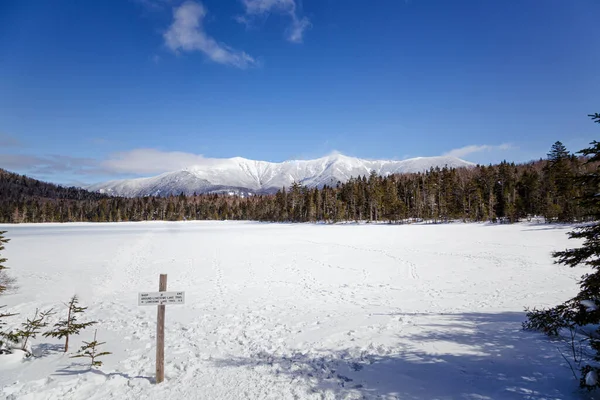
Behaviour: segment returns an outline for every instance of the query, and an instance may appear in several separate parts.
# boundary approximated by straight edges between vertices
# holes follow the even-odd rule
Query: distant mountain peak
[[[258,194],[275,192],[283,187],[289,187],[294,181],[309,187],[320,187],[348,181],[350,178],[368,175],[373,171],[382,176],[386,176],[399,173],[408,173],[423,172],[432,168],[448,166],[452,168],[474,166],[475,164],[453,157],[446,156],[432,157],[420,157],[403,160],[368,160],[347,156],[337,152],[314,160],[291,160],[279,163],[251,160],[240,157],[221,159],[208,159],[205,164],[193,165],[178,171],[164,173],[154,177],[112,181],[88,186],[86,189],[119,196],[134,197],[156,195],[218,193]]]

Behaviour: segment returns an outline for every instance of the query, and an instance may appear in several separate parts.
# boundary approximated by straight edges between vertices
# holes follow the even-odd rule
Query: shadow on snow
[[[225,368],[248,368],[268,373],[306,385],[310,392],[328,392],[338,398],[460,399],[594,399],[598,394],[580,390],[568,366],[559,352],[561,342],[550,340],[540,333],[522,331],[521,323],[525,318],[524,313],[504,313],[430,314],[393,314],[389,316],[410,319],[419,329],[417,334],[404,334],[398,331],[398,345],[391,348],[373,345],[362,348],[350,348],[341,350],[317,349],[286,354],[272,354],[263,351],[250,358],[237,358],[214,360],[217,366]]]
[[[128,380],[137,379],[141,379],[149,381],[151,383],[155,383],[155,378],[152,377],[142,376],[141,375],[135,376],[120,372],[112,372],[106,373],[98,369],[91,368],[88,362],[85,364],[81,363],[73,363],[67,367],[58,370],[52,375],[59,376],[78,375],[86,373],[91,373],[103,376],[108,379],[112,377],[117,376],[124,378]]]
[[[38,344],[32,346],[32,353],[36,358],[45,357],[54,354],[61,353],[62,355],[64,348],[64,344],[58,344],[42,343]]]

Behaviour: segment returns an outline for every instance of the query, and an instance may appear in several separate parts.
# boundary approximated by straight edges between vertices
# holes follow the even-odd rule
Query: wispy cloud
[[[212,166],[222,163],[223,159],[210,158],[196,153],[177,151],[166,151],[150,148],[138,148],[130,150],[112,153],[97,159],[93,158],[58,155],[0,154],[0,167],[12,171],[29,175],[43,180],[68,182],[105,180],[143,176],[150,176],[194,166]],[[511,150],[516,148],[509,144],[499,145],[472,145],[450,151],[443,155],[458,157],[462,158],[475,153]],[[294,154],[291,159],[312,159],[323,156],[323,152],[317,153]],[[327,156],[342,154],[336,150],[327,152]]]
[[[23,145],[23,144],[20,140],[13,136],[8,134],[2,133],[0,131],[0,146],[3,147],[19,147]]]
[[[245,8],[246,16],[240,16],[236,17],[236,21],[248,25],[250,18],[259,16],[266,17],[272,13],[276,13],[289,16],[291,23],[286,32],[288,41],[295,43],[301,43],[305,32],[311,25],[310,21],[305,17],[299,17],[298,8],[295,0],[241,0]]]
[[[43,155],[43,156],[23,154],[0,154],[0,167],[12,171],[16,171],[39,176],[51,176],[57,174],[65,174],[88,175],[102,172],[99,167],[97,161],[91,158],[67,156],[63,155]]]
[[[111,143],[112,142],[108,139],[103,137],[93,137],[86,140],[90,143],[97,146],[103,146]]]
[[[149,11],[163,11],[166,6],[167,6],[170,0],[132,0],[133,2],[138,4],[140,5],[145,9]]]
[[[130,151],[114,153],[101,163],[103,169],[112,173],[125,174],[153,174],[176,170],[195,165],[204,165],[211,164],[217,161],[216,159],[205,158],[202,155],[177,151],[171,151],[167,152],[154,149],[135,149]]]
[[[451,156],[459,158],[462,158],[474,153],[482,152],[486,152],[498,150],[509,150],[515,148],[510,144],[507,143],[499,145],[470,145],[455,149],[451,150],[442,155],[447,156]]]
[[[245,68],[257,64],[256,60],[245,52],[236,50],[222,43],[217,42],[214,38],[210,37],[204,30],[203,21],[207,13],[206,9],[202,4],[197,2],[188,1],[173,10],[174,21],[163,36],[167,47],[174,52],[183,51],[191,52],[198,51],[203,53],[210,59],[215,62],[240,68]]]
[[[5,154],[0,154],[0,168],[37,177],[53,179],[54,176],[62,176],[79,177],[83,179],[89,178],[94,176],[98,177],[115,178],[129,176],[145,176],[167,172],[197,165],[213,165],[222,161],[218,159],[208,158],[198,154],[176,151],[164,151],[148,148],[140,148],[127,151],[113,153],[101,159],[60,155]]]

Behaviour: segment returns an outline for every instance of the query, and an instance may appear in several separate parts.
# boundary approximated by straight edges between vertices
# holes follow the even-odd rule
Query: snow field
[[[35,308],[58,308],[75,292],[89,309],[84,318],[98,320],[98,337],[113,354],[104,358],[105,366],[91,372],[78,360],[61,354],[58,341],[39,337],[32,342],[36,359],[0,358],[0,396],[9,399],[256,399],[376,399],[560,399],[581,397],[574,379],[557,349],[560,345],[539,334],[521,331],[524,306],[551,306],[575,294],[583,268],[569,269],[552,263],[550,252],[577,244],[567,239],[568,226],[525,224],[495,226],[486,224],[410,225],[295,225],[223,222],[152,222],[144,223],[91,224],[0,225],[10,239],[5,251],[11,274],[18,279],[18,291],[0,298],[0,303],[22,314],[7,321],[15,325],[34,313]],[[157,290],[159,273],[168,273],[168,291],[186,291],[186,305],[166,306],[166,382],[154,386],[156,307],[137,307],[137,292]],[[70,340],[72,351],[93,337],[93,328]]]

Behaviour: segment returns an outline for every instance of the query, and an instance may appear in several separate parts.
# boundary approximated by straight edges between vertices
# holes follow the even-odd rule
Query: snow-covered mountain
[[[239,194],[258,193],[273,193],[284,187],[289,187],[294,181],[309,187],[321,187],[325,185],[335,185],[338,181],[345,182],[354,177],[369,175],[372,170],[382,176],[400,173],[422,172],[434,167],[467,167],[475,164],[453,157],[444,156],[436,157],[420,157],[400,161],[382,160],[367,160],[350,157],[339,154],[329,156],[313,160],[297,160],[278,163],[250,160],[238,157],[227,159],[212,160],[205,165],[193,166],[181,170],[165,173],[154,177],[112,181],[87,186],[88,190],[128,197],[137,197],[153,195],[165,196],[170,194],[233,193]]]

